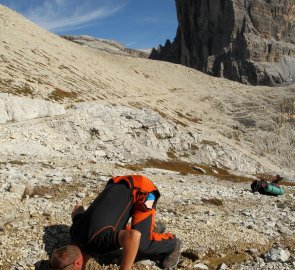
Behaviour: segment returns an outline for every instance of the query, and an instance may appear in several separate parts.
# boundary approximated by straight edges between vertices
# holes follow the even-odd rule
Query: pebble
[[[208,270],[209,269],[208,266],[202,263],[198,263],[194,265],[194,269],[201,270]]]
[[[103,182],[108,182],[110,178],[109,176],[101,176],[100,175],[99,180]]]
[[[258,255],[259,254],[259,250],[254,248],[250,249],[249,248],[249,252],[253,255]]]
[[[53,180],[50,182],[54,185],[58,185],[61,184],[61,181],[59,180]]]
[[[79,198],[81,198],[81,199],[86,197],[86,194],[82,192],[80,192],[75,195]]]
[[[155,265],[155,262],[150,260],[144,260],[140,261],[140,264],[147,266],[151,266]]]
[[[228,266],[224,263],[222,263],[218,269],[220,270],[224,270],[228,269]]]
[[[196,171],[200,172],[204,174],[206,174],[206,170],[202,168],[197,166],[193,166],[193,169]]]
[[[26,190],[26,185],[18,183],[12,183],[9,191],[13,193],[15,193],[21,197],[23,196]]]
[[[72,182],[73,180],[73,178],[71,177],[65,177],[64,179],[63,177],[63,182],[68,183]]]

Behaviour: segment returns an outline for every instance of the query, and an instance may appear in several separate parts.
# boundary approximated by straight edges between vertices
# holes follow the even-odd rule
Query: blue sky
[[[112,39],[123,43],[126,47],[135,48],[147,48],[156,47],[160,44],[164,44],[167,38],[173,40],[175,36],[177,27],[177,21],[175,4],[175,0],[25,0],[0,0],[0,3],[20,13],[42,27],[47,29],[52,32],[59,34],[82,34],[94,36],[100,38]]]

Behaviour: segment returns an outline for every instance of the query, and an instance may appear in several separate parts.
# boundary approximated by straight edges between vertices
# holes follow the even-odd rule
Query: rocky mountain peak
[[[280,0],[272,1],[258,0],[216,1],[210,0],[186,1],[176,0],[177,14],[179,24],[176,37],[172,45],[167,43],[152,52],[150,58],[179,63],[202,71],[215,76],[222,77],[248,84],[257,85],[268,85],[272,86],[295,83],[295,3],[291,0]]]

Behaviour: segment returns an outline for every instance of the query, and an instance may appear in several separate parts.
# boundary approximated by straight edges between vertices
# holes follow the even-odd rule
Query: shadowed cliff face
[[[180,63],[200,70],[206,72],[208,66],[209,56],[222,54],[224,50],[223,48],[228,47],[231,39],[231,32],[233,31],[234,21],[234,15],[232,3],[228,0],[216,1],[209,1],[203,0],[201,1],[187,1],[188,5],[189,6],[183,5],[183,1],[176,1],[178,13],[179,28],[177,35],[177,41],[180,45]]]
[[[176,0],[177,13],[179,25],[176,37],[172,45],[168,40],[164,47],[160,46],[157,50],[153,50],[150,58],[182,64],[202,71],[212,75],[226,78],[247,84],[260,85],[271,85],[290,84],[294,82],[295,76],[295,2],[290,0],[239,0],[235,1],[229,0],[202,0],[186,1]]]

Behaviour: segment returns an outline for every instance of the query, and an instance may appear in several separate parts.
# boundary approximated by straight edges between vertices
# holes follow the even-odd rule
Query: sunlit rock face
[[[295,75],[295,2],[291,0],[218,0],[200,0],[188,1],[176,0],[177,15],[179,24],[174,42],[167,41],[165,45],[153,50],[150,58],[178,63],[197,69],[210,74],[253,85],[268,85],[273,86],[294,83]]]

